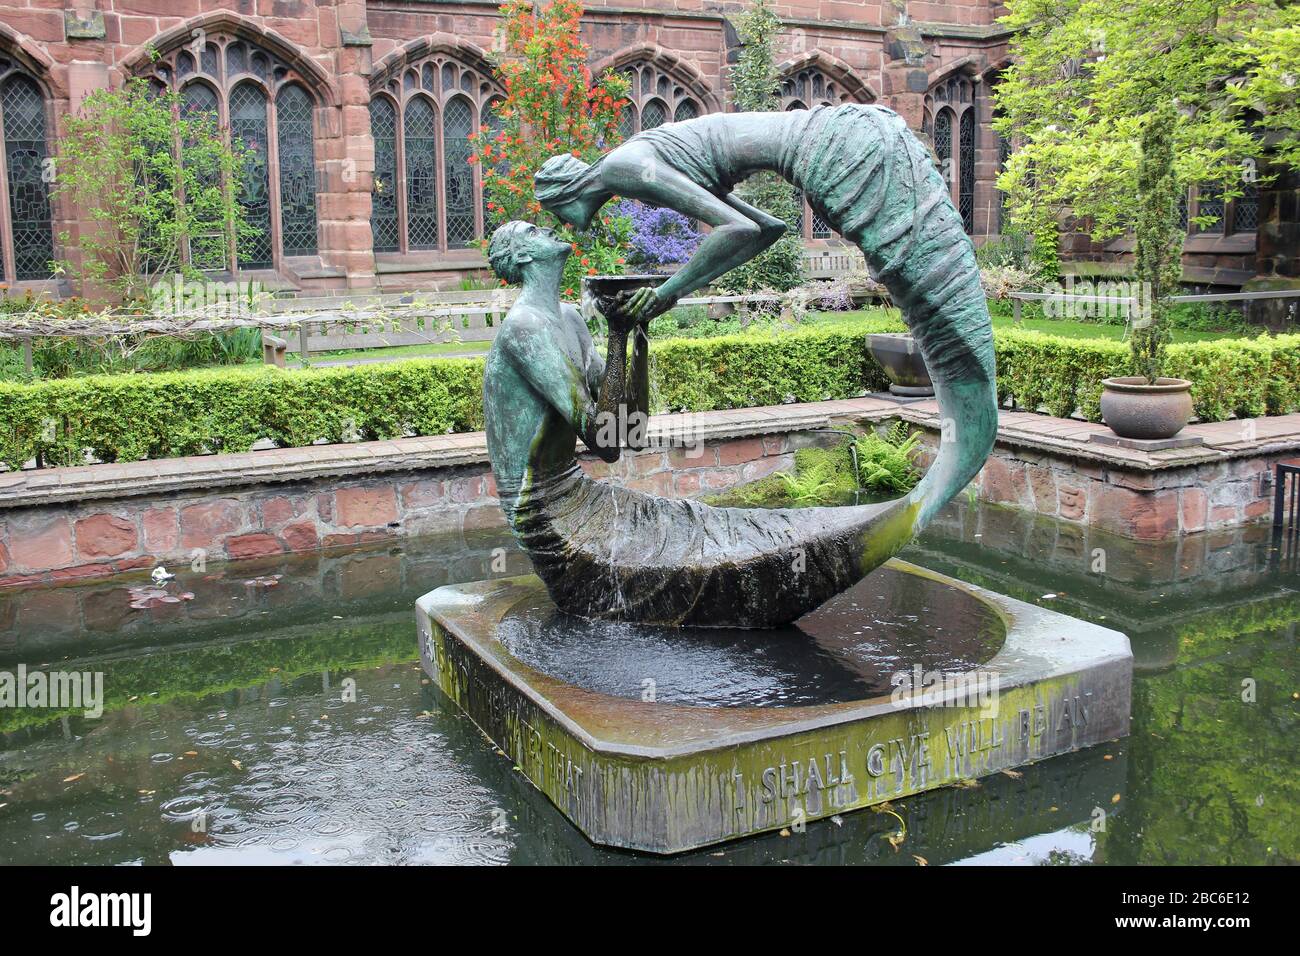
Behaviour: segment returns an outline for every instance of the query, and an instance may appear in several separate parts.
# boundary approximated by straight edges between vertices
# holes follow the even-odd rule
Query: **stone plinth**
[[[417,614],[423,667],[443,693],[459,706],[580,831],[597,844],[667,854],[804,823],[981,776],[1127,735],[1133,662],[1125,635],[1016,601],[895,560],[884,567],[902,576],[918,576],[952,590],[954,600],[979,602],[1006,627],[1001,646],[960,684],[929,686],[807,706],[711,707],[655,702],[587,690],[541,672],[513,656],[499,639],[502,621],[545,598],[541,583],[532,576],[442,587],[420,598]],[[828,640],[851,645],[853,631],[842,629]]]

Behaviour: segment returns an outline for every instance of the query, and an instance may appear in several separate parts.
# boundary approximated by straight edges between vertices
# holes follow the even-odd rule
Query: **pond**
[[[413,608],[416,597],[437,585],[529,571],[506,532],[404,540],[395,546],[177,571],[162,602],[143,578],[0,594],[0,672],[23,668],[103,673],[104,714],[97,718],[45,709],[0,709],[0,863],[305,863],[590,864],[664,861],[595,848],[586,842],[475,728],[432,690],[418,667]],[[1300,571],[1271,545],[1267,527],[1193,536],[1163,545],[1142,545],[1051,520],[964,502],[954,503],[902,557],[934,570],[1127,633],[1136,656],[1131,737],[953,788],[808,825],[806,832],[757,837],[674,858],[672,864],[845,863],[1257,864],[1300,860],[1300,715],[1296,625],[1300,618]]]

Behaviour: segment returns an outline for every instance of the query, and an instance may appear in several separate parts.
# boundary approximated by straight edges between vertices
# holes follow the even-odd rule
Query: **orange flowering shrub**
[[[493,108],[494,123],[481,126],[471,137],[475,152],[470,160],[481,164],[490,227],[511,220],[557,223],[554,217],[543,211],[534,194],[532,177],[546,159],[563,151],[590,162],[621,141],[617,121],[626,96],[626,79],[612,72],[595,79],[586,64],[589,48],[580,38],[581,4],[575,0],[555,0],[536,9],[529,0],[510,0],[499,8],[503,17],[492,58],[507,94]],[[565,273],[564,292],[575,296],[582,275],[616,273],[624,260],[630,224],[623,217],[601,213],[584,235],[561,229],[576,248]]]

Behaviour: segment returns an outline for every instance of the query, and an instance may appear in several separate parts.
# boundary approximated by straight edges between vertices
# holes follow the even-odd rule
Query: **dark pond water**
[[[504,533],[477,537],[408,540],[398,547],[180,572],[171,592],[193,592],[194,599],[133,610],[143,580],[0,594],[0,673],[26,667],[104,674],[105,712],[97,719],[45,710],[0,709],[0,863],[625,863],[643,860],[588,845],[473,727],[436,696],[417,667],[414,598],[437,585],[529,570]],[[1266,528],[1197,536],[1167,546],[1142,546],[1048,520],[956,504],[902,557],[955,577],[1127,632],[1136,657],[1132,736],[983,781],[976,788],[933,791],[895,804],[908,830],[897,852],[887,839],[900,827],[892,815],[868,810],[809,825],[804,834],[765,836],[674,859],[670,865],[770,862],[916,864],[914,854],[932,863],[1257,864],[1300,860],[1300,714],[1296,624],[1300,619],[1300,573],[1271,547]],[[783,685],[758,682],[744,693],[813,693],[807,662],[778,660]],[[695,653],[734,654],[733,636],[696,637]],[[708,692],[698,681],[683,680],[680,694]],[[560,646],[546,639],[533,652],[557,654]],[[867,603],[871,616],[892,620],[883,608]],[[879,601],[881,592],[866,588],[860,600]]]

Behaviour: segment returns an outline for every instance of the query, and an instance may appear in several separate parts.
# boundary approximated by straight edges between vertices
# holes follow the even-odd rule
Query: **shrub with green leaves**
[[[248,242],[261,232],[249,223],[234,185],[245,167],[258,159],[238,137],[225,137],[216,113],[186,109],[180,93],[154,91],[144,80],[132,79],[119,89],[95,89],[76,112],[65,117],[55,184],[56,195],[86,210],[86,220],[75,237],[65,232],[59,236],[64,249],[77,248],[80,256],[60,264],[61,271],[107,288],[127,302],[144,300],[158,279],[178,273],[197,278],[202,269],[225,266],[231,241]]]
[[[482,429],[482,359],[422,359],[399,363],[290,371],[261,366],[145,374],[93,376],[26,383],[0,382],[0,464],[13,469],[36,457],[46,465],[75,465],[87,460],[116,461],[244,451],[263,438],[285,447]],[[699,411],[847,398],[885,389],[888,380],[865,346],[868,332],[899,331],[899,321],[882,317],[829,328],[810,327],[775,335],[746,333],[706,339],[671,339],[651,343],[651,385],[655,411]],[[1300,410],[1300,335],[1267,336],[1172,345],[1168,349],[1167,373],[1191,380],[1196,414],[1203,422]],[[1100,421],[1101,379],[1131,373],[1131,355],[1125,343],[1108,340],[1070,339],[1017,329],[999,329],[994,332],[999,397],[1021,408]]]

